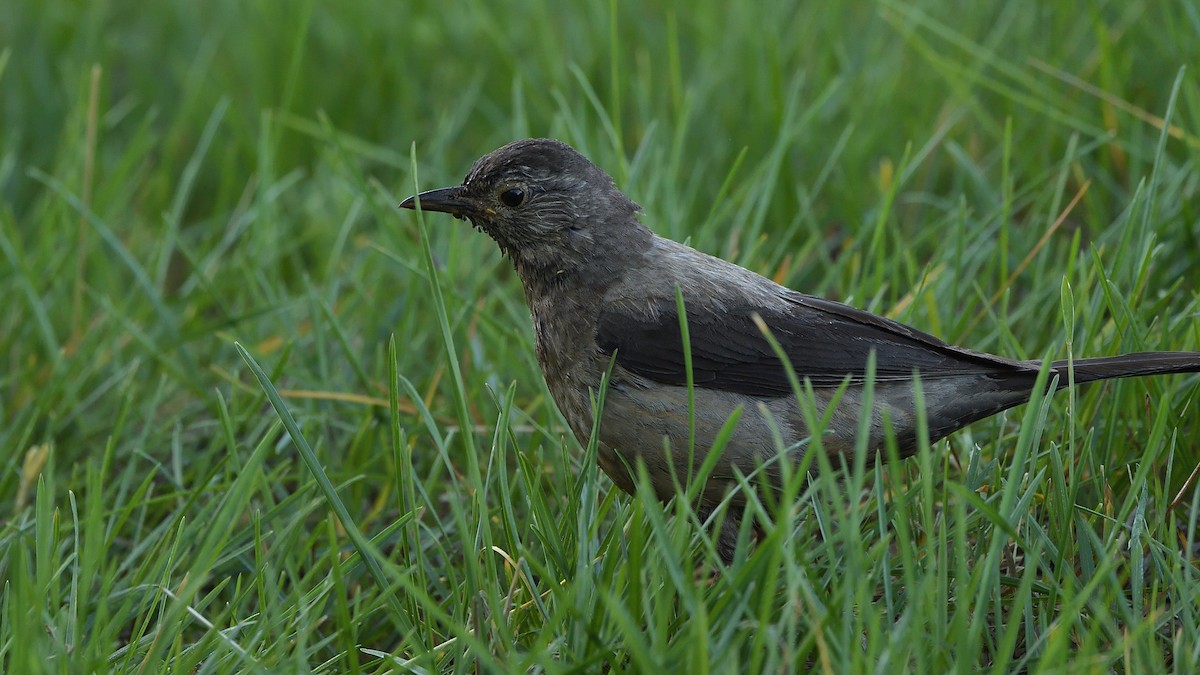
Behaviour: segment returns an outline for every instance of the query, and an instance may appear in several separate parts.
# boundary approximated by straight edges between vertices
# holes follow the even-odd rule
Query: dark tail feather
[[[1073,363],[1075,382],[1079,384],[1108,379],[1162,374],[1200,372],[1200,352],[1144,352],[1111,357],[1105,357],[1076,359]],[[1067,360],[1052,361],[1051,367],[1061,372],[1059,386],[1063,387],[1067,386]]]

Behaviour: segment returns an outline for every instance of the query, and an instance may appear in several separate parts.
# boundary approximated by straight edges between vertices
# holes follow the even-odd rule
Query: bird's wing
[[[779,343],[801,381],[807,377],[815,387],[839,386],[847,379],[861,382],[865,377],[869,353],[876,352],[876,382],[912,380],[914,369],[927,379],[972,373],[1002,375],[1037,374],[1035,366],[954,347],[932,336],[886,318],[831,301],[792,292],[770,308],[748,304],[718,312],[685,305],[695,386],[767,397],[786,396],[792,391],[785,369],[753,319],[758,314]],[[630,371],[663,384],[686,385],[685,361],[677,310],[664,304],[655,315],[628,313],[611,306],[600,314],[596,335],[597,344],[607,353],[616,352],[617,364]]]

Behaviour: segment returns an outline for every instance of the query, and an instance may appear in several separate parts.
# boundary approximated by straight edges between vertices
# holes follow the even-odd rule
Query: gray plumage
[[[761,320],[780,344],[797,374],[812,383],[818,412],[824,414],[839,387],[848,382],[820,440],[826,453],[848,453],[855,448],[868,355],[876,353],[875,398],[866,446],[875,453],[885,445],[887,419],[904,455],[913,452],[917,439],[913,372],[920,372],[930,439],[935,441],[972,422],[1028,401],[1042,362],[1013,360],[956,347],[895,321],[845,305],[792,291],[744,268],[655,235],[637,220],[638,206],[618,190],[610,176],[566,144],[544,138],[513,142],[477,160],[462,185],[425,192],[401,203],[401,207],[453,213],[489,235],[513,263],[524,288],[535,328],[537,357],[550,392],[575,435],[585,443],[593,426],[591,397],[615,353],[615,362],[599,429],[599,464],[621,489],[634,491],[628,468],[644,463],[661,499],[675,495],[668,461],[680,477],[688,475],[689,432],[686,375],[675,293],[678,286],[685,302],[694,376],[696,467],[730,415],[741,407],[740,421],[699,500],[705,514],[724,498],[738,471],[746,475],[764,466],[767,477],[777,476],[778,446],[771,425],[776,425],[792,461],[799,461],[810,439],[784,368],[756,323]],[[1074,361],[1075,383],[1130,376],[1200,371],[1200,353],[1156,352]],[[736,540],[736,518],[730,518],[718,534],[718,551],[729,560]],[[1060,388],[1068,384],[1065,361],[1049,364]],[[665,457],[663,438],[669,439],[671,458]]]

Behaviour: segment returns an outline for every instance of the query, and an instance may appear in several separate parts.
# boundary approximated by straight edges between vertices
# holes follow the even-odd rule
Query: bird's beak
[[[419,207],[423,211],[448,213],[458,218],[464,218],[472,213],[472,204],[465,194],[463,186],[455,186],[426,191],[406,199],[398,205],[402,208],[415,209]]]

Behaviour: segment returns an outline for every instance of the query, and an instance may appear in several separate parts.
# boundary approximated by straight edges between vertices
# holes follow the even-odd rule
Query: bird
[[[549,392],[575,437],[586,447],[595,425],[593,402],[607,376],[597,435],[597,463],[619,489],[634,494],[639,466],[643,466],[657,497],[665,502],[678,494],[678,477],[694,475],[732,414],[738,413],[734,429],[696,498],[697,515],[709,520],[725,500],[730,511],[715,525],[714,548],[727,564],[735,558],[743,499],[735,494],[741,476],[758,476],[768,484],[778,483],[786,461],[798,466],[812,447],[844,459],[861,447],[880,457],[891,435],[902,458],[919,447],[917,387],[922,397],[928,443],[939,440],[962,427],[1028,401],[1038,387],[1039,371],[1048,369],[1049,390],[1115,378],[1200,371],[1200,352],[1149,352],[1065,361],[1017,360],[960,347],[892,319],[785,287],[745,268],[653,233],[638,217],[642,209],[618,188],[611,176],[564,141],[536,138],[513,141],[476,160],[461,185],[420,192],[398,206],[450,214],[488,235],[512,263],[530,309],[537,360]],[[813,434],[782,354],[810,396],[808,404],[824,426]],[[871,358],[873,405],[864,410]],[[679,297],[687,326],[687,345],[681,329]]]

